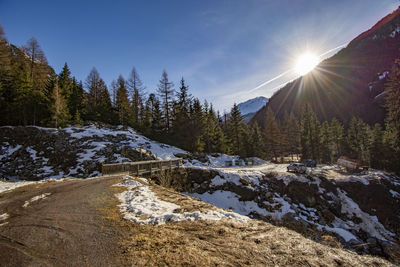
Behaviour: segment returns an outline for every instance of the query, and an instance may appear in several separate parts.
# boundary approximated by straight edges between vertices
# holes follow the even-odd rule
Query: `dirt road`
[[[106,177],[104,178],[58,182],[53,182],[19,188],[11,192],[0,194],[0,250],[0,266],[117,266],[124,265],[121,258],[121,251],[118,247],[118,241],[122,234],[123,228],[113,225],[111,220],[107,220],[104,211],[110,205],[116,206],[115,194],[110,186],[118,181],[119,177]]]

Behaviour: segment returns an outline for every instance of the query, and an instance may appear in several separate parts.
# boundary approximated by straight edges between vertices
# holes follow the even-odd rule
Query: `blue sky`
[[[147,92],[154,92],[164,68],[177,89],[181,76],[185,78],[193,95],[213,103],[220,111],[229,110],[232,105],[260,95],[268,97],[282,84],[296,77],[292,71],[282,77],[256,90],[252,89],[292,68],[297,57],[306,51],[319,55],[342,44],[346,44],[359,34],[373,26],[379,19],[396,9],[399,4],[399,0],[277,0],[273,1],[267,0],[189,0],[97,1],[36,1],[0,0],[0,21],[10,42],[17,45],[23,45],[30,37],[35,36],[41,45],[50,64],[59,72],[66,61],[69,65],[73,75],[83,82],[93,66],[97,68],[102,78],[109,84],[121,74],[126,78],[134,65],[147,88]]]

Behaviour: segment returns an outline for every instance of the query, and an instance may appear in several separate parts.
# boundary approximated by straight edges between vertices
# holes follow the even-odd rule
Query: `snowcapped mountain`
[[[261,96],[254,98],[238,104],[238,107],[242,115],[245,115],[249,113],[253,113],[258,111],[261,108],[267,103],[269,99],[265,97]]]
[[[258,96],[260,97],[253,98],[239,104],[238,103],[238,107],[245,121],[248,122],[255,113],[268,103],[269,100],[270,99],[262,96]]]

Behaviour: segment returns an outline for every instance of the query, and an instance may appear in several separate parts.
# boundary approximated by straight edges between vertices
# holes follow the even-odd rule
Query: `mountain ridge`
[[[267,106],[258,111],[252,119],[263,127],[267,109],[269,106],[279,119],[283,119],[285,112],[299,114],[304,103],[310,103],[320,120],[329,120],[336,117],[347,124],[354,115],[360,117],[365,121],[371,124],[383,122],[385,111],[381,101],[375,101],[375,97],[382,93],[387,79],[387,75],[380,80],[381,73],[390,71],[395,59],[399,57],[400,37],[400,8],[399,8],[376,23],[373,27],[354,38],[348,45],[333,56],[323,61],[311,72],[289,83],[274,93]]]

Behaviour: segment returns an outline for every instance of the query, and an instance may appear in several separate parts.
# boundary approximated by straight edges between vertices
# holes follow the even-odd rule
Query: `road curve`
[[[118,241],[122,234],[123,229],[112,224],[105,216],[104,208],[111,203],[116,207],[116,200],[111,185],[119,181],[119,176],[82,180],[73,180],[32,185],[19,188],[13,191],[0,194],[0,246],[0,266],[123,266],[121,252],[118,246]]]

